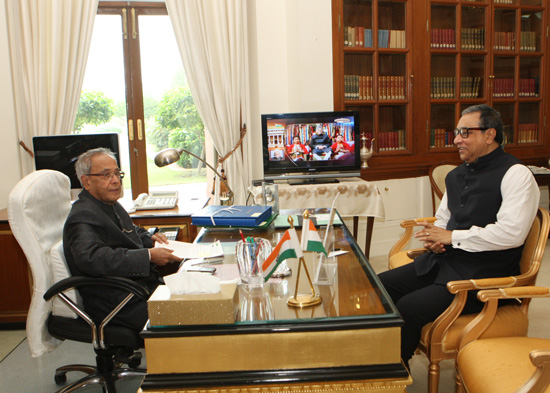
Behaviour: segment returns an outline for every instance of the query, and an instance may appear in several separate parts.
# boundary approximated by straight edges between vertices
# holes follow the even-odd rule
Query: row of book
[[[454,132],[443,129],[438,128],[436,129],[431,129],[430,136],[430,147],[433,148],[449,147],[453,146],[453,142],[455,137]]]
[[[539,96],[538,91],[538,78],[527,78],[523,79],[519,79],[519,91],[518,93],[520,97],[537,97]]]
[[[431,77],[431,87],[430,98],[435,99],[455,98],[455,77]],[[493,82],[493,98],[509,98],[514,97],[514,82],[513,78],[495,78]],[[461,98],[471,98],[479,96],[479,89],[480,77],[465,77],[461,79]],[[518,95],[521,97],[538,97],[538,83],[537,78],[526,78],[519,81],[519,90]]]
[[[493,49],[497,50],[510,51],[515,50],[515,36],[514,32],[495,32],[494,35]]]
[[[456,37],[454,29],[437,29],[433,28],[431,32],[431,48],[438,49],[456,49]]]
[[[461,31],[461,48],[464,50],[483,50],[485,47],[485,29],[469,28],[462,28]]]
[[[538,124],[534,123],[527,123],[523,124],[518,124],[518,143],[533,143],[538,141]]]
[[[434,99],[438,99],[455,98],[455,77],[431,77],[431,87],[430,98]]]
[[[402,150],[406,149],[406,135],[405,130],[393,130],[388,132],[380,132],[378,135],[378,142],[377,142],[379,151],[387,151]]]
[[[460,98],[476,98],[480,96],[480,88],[482,80],[482,77],[461,77],[460,82]]]
[[[378,32],[378,48],[406,48],[406,38],[405,40],[406,35],[404,30],[384,30],[380,29]]]
[[[347,26],[344,30],[344,46],[351,47],[373,47],[373,42],[372,29],[359,26]]]
[[[372,29],[359,26],[347,26],[344,30],[344,46],[349,47],[373,47],[373,33]],[[406,48],[406,35],[404,30],[392,30],[378,29],[378,48]]]
[[[431,48],[436,49],[456,49],[456,38],[454,29],[432,29],[431,34]],[[462,49],[469,50],[480,50],[484,49],[484,29],[468,29],[462,29],[461,44]],[[493,50],[511,51],[515,50],[515,32],[495,32],[494,37]],[[520,48],[521,51],[536,51],[536,42],[537,36],[536,32],[528,31],[521,31],[520,36],[521,41]]]
[[[514,82],[513,78],[495,78],[493,82],[493,98],[509,98],[514,97]],[[518,95],[521,97],[538,97],[537,86],[537,78],[528,78],[526,79],[520,79],[519,84],[519,90]]]
[[[349,75],[344,75],[344,94],[345,100],[370,100],[374,99],[373,80],[373,76]],[[406,98],[405,89],[405,76],[378,76],[378,95],[380,100],[391,100],[404,99]]]
[[[537,36],[536,32],[530,31],[521,31],[520,34],[520,51],[536,51],[537,49]]]

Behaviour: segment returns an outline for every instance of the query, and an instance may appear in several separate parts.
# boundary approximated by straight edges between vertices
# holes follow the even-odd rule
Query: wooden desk
[[[367,217],[365,245],[365,255],[369,259],[374,217],[384,220],[385,214],[383,203],[378,188],[373,184],[358,178],[342,178],[339,183],[293,185],[277,182],[279,194],[279,209],[304,209],[304,207],[317,208],[330,208],[337,194],[340,193],[335,206],[342,217],[353,217],[353,235],[357,240],[359,217]],[[262,186],[254,187],[255,202],[263,205]]]
[[[15,323],[24,327],[31,299],[31,277],[26,258],[23,252],[12,233],[9,226],[7,209],[0,210],[0,257],[2,273],[0,275],[0,324]]]
[[[256,392],[291,393],[351,391],[404,393],[412,381],[400,359],[400,327],[403,321],[353,237],[345,225],[335,229],[336,247],[349,252],[336,258],[331,285],[316,285],[314,290],[322,296],[322,303],[314,307],[298,309],[288,307],[286,301],[294,292],[297,267],[297,259],[287,260],[294,274],[284,279],[271,279],[265,286],[265,293],[272,304],[274,319],[267,321],[241,321],[226,325],[178,326],[148,327],[142,332],[145,343],[148,373],[141,387],[143,393],[182,392],[217,393],[222,392],[245,393]],[[202,228],[197,242],[210,243],[215,240],[221,240],[226,255],[223,265],[217,265],[219,275],[228,278],[229,271],[238,276],[232,251],[240,235],[238,230],[215,230]],[[253,235],[273,240],[280,230],[270,228]],[[313,280],[313,253],[307,252],[306,261]],[[301,274],[300,292],[305,293],[309,286],[305,274]],[[239,287],[239,299],[249,299],[246,288]]]
[[[7,209],[1,209],[0,214],[0,258],[2,272],[0,276],[0,323],[14,323],[21,324],[25,322],[30,304],[32,283],[27,261],[24,254],[12,233],[9,226]],[[209,199],[208,197],[185,200],[181,198],[176,208],[169,210],[159,210],[141,211],[131,214],[134,223],[145,228],[151,227],[176,226],[180,228],[178,240],[192,242],[197,234],[197,227],[191,224],[191,215],[205,206]],[[173,273],[166,268],[165,274]]]
[[[177,208],[162,210],[143,210],[130,214],[130,216],[135,224],[144,228],[155,227],[179,227],[178,241],[192,242],[197,235],[197,227],[191,224],[191,215],[204,207],[209,201],[209,197],[201,197],[203,198],[179,199]]]

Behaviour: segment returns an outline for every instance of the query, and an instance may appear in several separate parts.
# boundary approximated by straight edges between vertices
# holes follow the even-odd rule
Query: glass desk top
[[[236,313],[236,322],[232,325],[158,326],[147,326],[143,334],[176,331],[180,334],[207,334],[222,330],[226,333],[233,330],[241,333],[245,331],[277,331],[284,329],[295,331],[342,328],[347,329],[392,326],[402,326],[402,320],[363,253],[345,224],[340,219],[341,224],[334,226],[334,250],[341,253],[333,258],[329,258],[327,263],[319,264],[319,253],[304,252],[305,261],[316,293],[321,296],[322,302],[318,305],[300,308],[290,307],[287,303],[288,298],[295,295],[298,259],[288,259],[287,263],[293,274],[283,278],[270,278],[264,285],[264,291],[251,290],[244,284],[238,284],[239,298]],[[205,266],[216,267],[216,274],[222,282],[235,280],[239,275],[234,253],[236,242],[242,238],[237,228],[201,228],[195,243],[211,243],[220,240],[225,254],[223,262]],[[244,236],[251,236],[269,239],[274,247],[286,228],[276,228],[272,225],[265,229],[243,230]],[[311,293],[308,279],[302,267],[299,283],[298,293]],[[328,209],[310,209],[310,215],[326,214]],[[280,215],[303,213],[298,211],[283,210]],[[317,226],[321,235],[325,227]],[[299,237],[302,228],[296,227]]]

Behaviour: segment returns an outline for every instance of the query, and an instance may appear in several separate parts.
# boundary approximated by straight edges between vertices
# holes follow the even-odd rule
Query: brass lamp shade
[[[163,167],[169,165],[178,161],[182,153],[188,154],[194,157],[203,163],[217,175],[222,183],[225,185],[229,193],[226,198],[228,204],[232,204],[234,194],[223,176],[219,174],[217,170],[200,157],[182,148],[174,149],[176,148],[167,148],[160,151],[155,155],[154,160],[155,165],[159,167]]]
[[[155,164],[159,167],[163,167],[171,164],[177,162],[180,158],[182,150],[173,148],[167,148],[162,150],[156,154],[154,160]]]

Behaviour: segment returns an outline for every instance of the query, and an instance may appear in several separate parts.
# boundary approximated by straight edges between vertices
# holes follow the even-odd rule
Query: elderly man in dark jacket
[[[150,235],[147,231],[134,225],[125,209],[117,202],[121,194],[123,173],[118,167],[114,154],[108,149],[99,148],[83,153],[78,159],[75,165],[77,175],[84,189],[79,195],[79,199],[74,203],[65,224],[63,235],[64,253],[72,276],[90,276],[94,277],[109,276],[125,277],[137,281],[152,291],[164,281],[156,270],[157,265],[161,266],[171,262],[182,261],[169,250],[161,247],[153,248],[155,240],[166,244],[166,237],[161,234]],[[116,290],[87,287],[79,290],[83,299],[85,311],[97,322],[101,320],[124,299],[126,293]],[[148,318],[146,302],[134,298],[123,308],[111,322],[138,330],[142,329]]]

